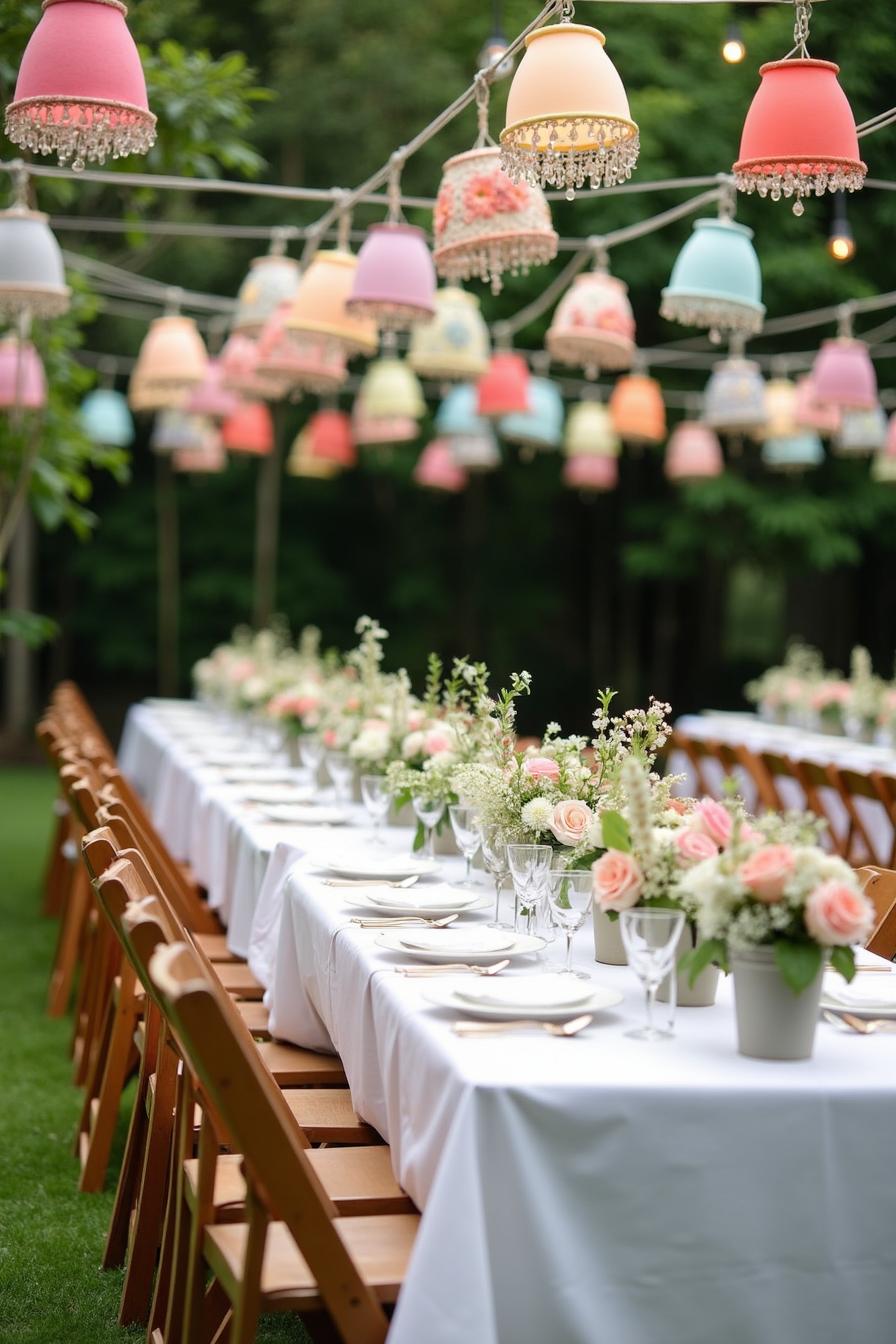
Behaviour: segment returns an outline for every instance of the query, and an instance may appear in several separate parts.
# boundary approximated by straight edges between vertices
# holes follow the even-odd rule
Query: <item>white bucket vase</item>
[[[811,1057],[818,1018],[824,963],[811,983],[799,994],[794,993],[783,978],[775,962],[772,947],[760,947],[731,954],[731,965],[734,987],[739,1053],[750,1057],[775,1060],[799,1060]]]
[[[694,942],[690,926],[686,921],[678,942],[675,958],[676,992],[677,1007],[701,1007],[710,1006],[715,1003],[720,975],[719,967],[712,965],[705,966],[691,986],[688,975],[678,970],[678,963],[682,956],[696,948],[700,944]],[[670,977],[666,976],[657,992],[657,999],[662,1002],[669,1002]]]
[[[595,961],[611,965],[627,965],[627,958],[622,939],[619,919],[613,921],[595,904],[593,908],[593,917],[595,952]]]

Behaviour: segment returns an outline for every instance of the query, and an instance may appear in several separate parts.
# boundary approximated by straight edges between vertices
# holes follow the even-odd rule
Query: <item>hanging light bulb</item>
[[[516,72],[507,99],[507,124],[501,134],[501,166],[511,179],[565,190],[569,199],[588,181],[592,188],[614,185],[630,177],[639,153],[638,127],[631,118],[623,81],[605,51],[605,36],[595,28],[573,23],[574,7],[570,0],[562,0],[560,24],[536,29],[526,37],[526,52]]]
[[[842,263],[851,260],[855,254],[856,246],[851,227],[848,220],[845,196],[843,191],[835,192],[831,226],[827,246],[828,253],[834,260]]]
[[[484,71],[490,71],[492,79],[504,79],[512,73],[514,66],[513,56],[508,55],[509,42],[503,30],[501,8],[501,0],[493,0],[492,9],[492,29],[491,34],[481,48],[478,57],[478,69]]]
[[[70,162],[75,172],[84,168],[87,160],[104,163],[106,158],[147,153],[155,141],[156,117],[149,111],[145,80],[137,48],[125,22],[127,7],[118,0],[43,0],[43,14],[22,57],[14,98],[6,111],[6,133],[12,142],[29,151],[45,155],[56,153],[61,166]]]
[[[732,21],[727,27],[725,40],[722,45],[721,52],[724,62],[733,65],[738,64],[743,61],[747,53],[746,45],[739,25]]]

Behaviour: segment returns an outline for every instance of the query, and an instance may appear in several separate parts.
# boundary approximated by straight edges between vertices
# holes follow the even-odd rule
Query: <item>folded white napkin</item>
[[[825,974],[823,990],[824,998],[843,1007],[859,1009],[865,1011],[888,1011],[896,1009],[896,974],[872,974],[862,975],[860,971],[849,984],[833,971]]]

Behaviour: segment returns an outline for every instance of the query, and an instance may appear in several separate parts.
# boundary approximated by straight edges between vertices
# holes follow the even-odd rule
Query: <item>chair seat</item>
[[[382,1302],[390,1303],[396,1300],[406,1272],[420,1216],[412,1213],[338,1219],[334,1226],[353,1258],[364,1280]],[[273,1222],[268,1228],[261,1278],[263,1309],[319,1308],[321,1304],[314,1279],[285,1224]],[[205,1231],[205,1252],[213,1271],[230,1297],[241,1279],[248,1229],[245,1223],[211,1225]]]
[[[341,1063],[336,1057],[275,1041],[257,1042],[259,1057],[281,1087],[294,1087],[306,1085],[330,1085],[346,1087],[346,1079]]]
[[[331,1088],[300,1088],[284,1090],[282,1094],[290,1110],[311,1143],[330,1142],[357,1144],[381,1144],[382,1140],[375,1130],[361,1119],[354,1110],[349,1089]]]
[[[214,963],[231,963],[239,960],[229,949],[226,934],[211,933],[207,934],[198,933],[193,935],[195,943],[209,960]]]
[[[236,995],[245,1000],[262,1000],[264,993],[264,988],[254,975],[246,963],[215,963],[213,969],[221,984],[228,993]]]
[[[261,1001],[237,1001],[234,1005],[247,1028],[253,1036],[270,1040],[270,1034],[268,1029],[269,1011]]]
[[[382,1145],[359,1148],[309,1149],[308,1157],[327,1193],[342,1215],[368,1216],[389,1213],[415,1213],[414,1204],[393,1177],[389,1147]],[[217,1160],[213,1201],[217,1221],[237,1221],[244,1216],[246,1186],[242,1171],[242,1156],[222,1153]],[[195,1207],[198,1159],[188,1159],[184,1165],[186,1196],[191,1208]]]

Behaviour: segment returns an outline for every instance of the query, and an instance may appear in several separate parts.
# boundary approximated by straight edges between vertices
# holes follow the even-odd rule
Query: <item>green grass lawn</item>
[[[71,1020],[50,1020],[45,1013],[46,988],[56,936],[56,923],[40,916],[41,878],[49,831],[54,784],[49,773],[38,770],[0,768],[0,1146],[0,1344],[121,1344],[144,1337],[143,1328],[121,1329],[116,1322],[122,1274],[100,1270],[100,1257],[112,1204],[114,1181],[126,1131],[128,1094],[124,1100],[118,1140],[105,1193],[83,1196],[77,1192],[77,1163],[71,1147],[82,1094],[72,1085],[68,1048]],[[265,1322],[258,1338],[266,1343],[308,1340],[295,1318],[276,1318]]]

